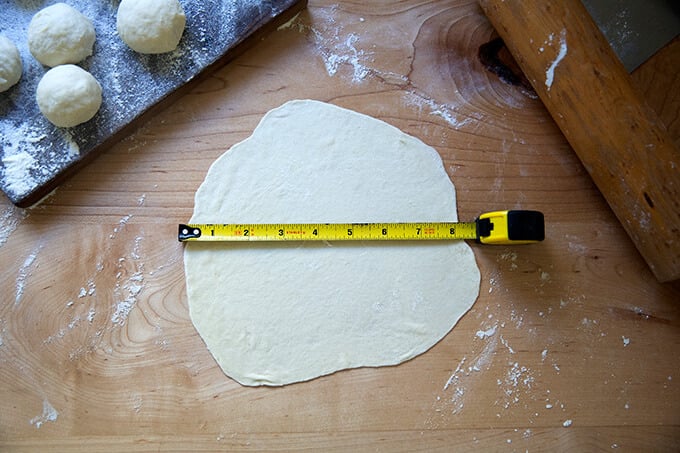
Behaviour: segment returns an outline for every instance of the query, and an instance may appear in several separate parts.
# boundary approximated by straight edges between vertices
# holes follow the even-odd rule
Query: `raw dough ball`
[[[75,65],[61,65],[49,70],[40,81],[37,88],[36,99],[40,110],[50,122],[59,127],[72,127],[87,121],[95,115],[102,103],[102,90],[100,85],[91,74]]]
[[[137,52],[147,54],[157,54],[173,51],[177,46],[182,36],[186,21],[185,15],[181,5],[177,0],[122,0],[118,8],[117,21],[117,30],[122,40],[132,49]]]
[[[244,385],[281,385],[310,379],[346,368],[395,365],[425,352],[447,334],[478,297],[480,277],[473,252],[465,242],[432,243],[386,242],[326,243],[265,243],[237,244],[206,242],[187,243],[184,254],[188,302],[192,322],[224,372]],[[192,223],[369,222],[453,221],[457,220],[454,188],[435,149],[381,121],[339,107],[315,101],[292,101],[266,114],[250,138],[234,146],[214,163],[196,194]]]
[[[91,55],[95,38],[95,32],[92,22],[85,16],[70,6],[63,3],[58,3],[41,10],[32,18],[28,28],[28,39],[29,49],[33,56],[42,64],[52,67],[62,64],[71,63],[76,63]]]
[[[5,91],[18,82],[22,74],[22,64],[20,55],[18,50],[14,43],[4,36],[0,36],[0,92]]]

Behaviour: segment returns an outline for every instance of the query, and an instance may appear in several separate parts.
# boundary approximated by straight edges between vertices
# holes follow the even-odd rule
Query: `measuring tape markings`
[[[475,223],[429,222],[427,223],[350,223],[318,224],[314,223],[290,224],[198,224],[180,225],[179,237],[181,241],[192,241],[196,240],[211,241],[274,241],[309,240],[330,241],[353,240],[452,240],[477,239],[477,228]]]
[[[509,211],[496,211],[483,214],[473,222],[429,222],[383,223],[288,223],[266,224],[179,224],[178,241],[359,241],[363,240],[378,241],[411,240],[474,240],[486,244],[524,244],[542,241],[545,236],[544,217],[540,211],[511,210]]]

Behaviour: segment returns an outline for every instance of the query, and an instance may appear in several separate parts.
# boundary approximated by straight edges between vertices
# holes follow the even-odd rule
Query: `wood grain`
[[[487,72],[477,59],[478,47],[496,35],[475,1],[314,2],[288,26],[263,39],[255,48],[220,70],[90,164],[34,209],[22,210],[0,199],[0,395],[0,451],[235,451],[258,450],[400,451],[675,450],[679,442],[680,287],[658,284],[541,102]],[[539,209],[545,212],[547,240],[539,245],[509,247],[473,247],[483,277],[478,301],[442,341],[419,357],[396,367],[356,369],[281,388],[244,388],[222,374],[190,322],[186,301],[181,246],[175,239],[176,224],[191,217],[194,193],[211,163],[229,147],[248,136],[266,111],[296,97],[320,99],[383,119],[437,148],[457,189],[460,219],[472,219],[482,211],[507,208]]]
[[[605,198],[658,279],[663,282],[680,279],[680,154],[655,112],[649,108],[633,86],[629,75],[580,1],[536,1],[508,2],[493,0],[480,0],[482,7],[585,166]]]
[[[643,65],[637,69],[631,74],[633,83],[643,95],[647,104],[656,112],[668,131],[670,136],[674,139],[675,146],[680,149],[680,74],[674,64],[680,60],[680,35],[653,56]]]

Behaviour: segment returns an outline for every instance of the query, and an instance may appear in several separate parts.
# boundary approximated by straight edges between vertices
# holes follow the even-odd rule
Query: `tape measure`
[[[524,210],[511,210],[490,212],[481,215],[473,222],[419,222],[397,223],[313,223],[257,224],[179,224],[178,238],[179,242],[194,241],[357,241],[474,240],[484,244],[524,244],[538,242],[544,240],[544,217],[541,212]]]

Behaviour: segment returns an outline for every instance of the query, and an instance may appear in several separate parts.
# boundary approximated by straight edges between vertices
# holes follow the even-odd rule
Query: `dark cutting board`
[[[208,73],[236,56],[260,36],[290,19],[306,5],[307,0],[220,0],[207,2],[199,0],[180,0],[187,17],[187,24],[180,44],[174,52],[158,55],[142,55],[131,50],[117,37],[115,21],[118,2],[93,2],[86,0],[65,1],[93,21],[97,37],[93,54],[79,65],[93,74],[103,87],[103,105],[93,120],[72,128],[58,128],[47,121],[40,112],[35,101],[35,91],[40,78],[48,69],[35,60],[29,52],[27,42],[27,27],[34,13],[56,2],[0,0],[0,32],[14,42],[20,50],[24,69],[21,81],[9,90],[0,94],[0,188],[14,204],[20,207],[30,206],[51,192],[67,177],[100,152],[126,136],[148,116],[178,95],[200,74]]]

